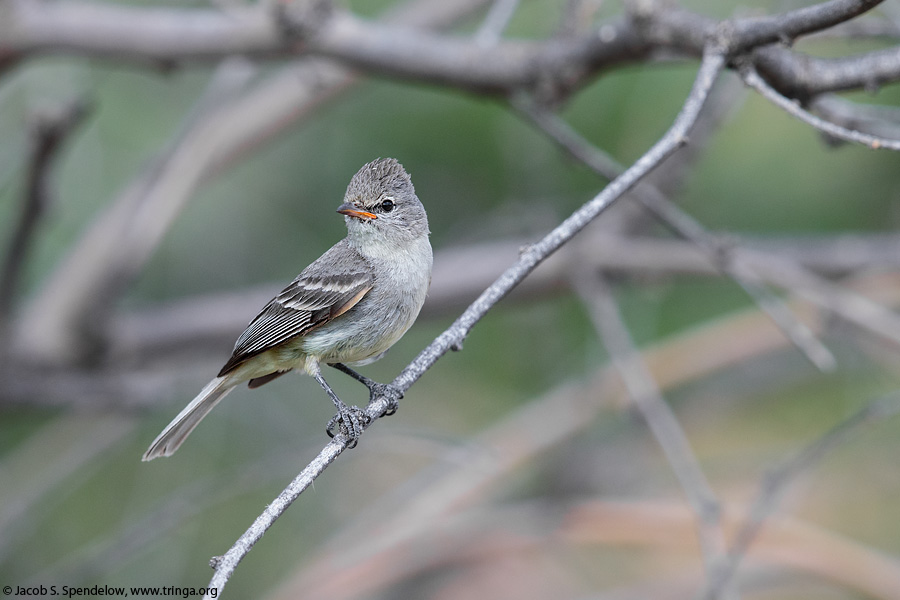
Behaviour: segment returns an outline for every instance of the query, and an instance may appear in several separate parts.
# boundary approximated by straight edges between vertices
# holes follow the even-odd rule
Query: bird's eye
[[[385,212],[390,212],[394,209],[395,205],[394,201],[389,199],[385,199],[381,204],[381,209]]]

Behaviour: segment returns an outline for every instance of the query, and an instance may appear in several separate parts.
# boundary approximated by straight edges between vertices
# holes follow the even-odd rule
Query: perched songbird
[[[329,364],[363,382],[373,394],[384,388],[347,367],[342,363],[358,365],[376,361],[412,326],[423,304],[431,279],[432,257],[426,213],[415,192],[411,179],[399,162],[391,158],[375,160],[363,166],[351,179],[343,201],[337,211],[345,216],[348,235],[312,263],[260,311],[237,340],[232,355],[219,372],[153,442],[143,456],[144,461],[173,454],[207,413],[233,388],[246,381],[252,389],[296,368],[315,377],[339,410],[328,431],[339,421],[353,441],[361,434],[364,412],[341,401],[321,375],[320,363]]]

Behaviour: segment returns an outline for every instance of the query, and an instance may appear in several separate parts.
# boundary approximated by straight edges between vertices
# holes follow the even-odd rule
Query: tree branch
[[[476,43],[486,46],[491,46],[499,42],[503,32],[515,13],[520,0],[494,0],[494,1],[487,15],[475,35],[475,39]]]
[[[740,69],[741,76],[745,83],[757,91],[765,98],[795,117],[830,136],[845,141],[863,144],[872,149],[900,150],[900,140],[885,138],[849,129],[827,121],[810,113],[797,103],[790,100],[780,94],[763,79],[749,63]]]
[[[826,94],[814,98],[809,104],[811,110],[831,122],[843,127],[883,138],[900,139],[900,109],[890,106],[872,105],[857,103],[843,99],[833,94]]]
[[[50,173],[59,150],[66,139],[86,117],[89,111],[87,102],[77,99],[51,110],[42,110],[32,115],[30,126],[30,144],[26,180],[26,188],[22,196],[22,209],[0,272],[0,324],[4,324],[10,315],[18,285],[21,270],[26,260],[29,247],[40,220],[51,200]]]
[[[235,54],[264,58],[308,54],[328,57],[373,72],[487,93],[507,94],[524,88],[545,96],[563,95],[584,85],[592,75],[603,69],[666,52],[699,56],[710,38],[732,57],[759,47],[809,34],[848,20],[884,0],[834,0],[769,17],[733,19],[719,23],[703,16],[667,5],[663,11],[656,1],[633,2],[630,18],[609,21],[588,34],[538,41],[506,41],[485,46],[472,38],[430,34],[409,27],[360,20],[348,12],[303,10],[287,30],[305,32],[295,40],[279,24],[279,16],[262,5],[227,10],[128,7],[72,0],[55,3],[11,1],[0,25],[0,60],[7,64],[36,53],[59,52],[169,66],[184,61],[208,61]],[[816,71],[809,58],[786,48],[758,49],[773,75],[785,74],[786,84],[795,79],[819,87],[819,92],[857,87],[900,78],[896,57],[874,53],[857,58],[836,77],[834,70]],[[860,73],[877,73],[874,78]]]
[[[732,55],[756,47],[776,43],[791,44],[796,38],[832,27],[855,17],[880,4],[884,0],[830,0],[812,6],[804,7],[778,15],[759,17],[750,17],[732,21],[732,29],[726,25],[729,37],[735,38],[729,45]]]
[[[574,274],[576,288],[588,308],[596,329],[626,387],[629,396],[655,438],[678,481],[685,497],[697,517],[697,532],[707,571],[711,575],[719,570],[725,555],[726,538],[721,523],[721,506],[697,460],[686,434],[666,402],[659,387],[631,338],[614,297],[602,275],[579,273]]]
[[[516,263],[505,271],[456,321],[417,356],[394,380],[391,385],[402,393],[407,391],[438,359],[451,349],[461,349],[464,339],[478,321],[498,302],[523,280],[539,263],[558,249],[662,162],[686,143],[688,133],[696,120],[725,61],[721,54],[711,51],[705,53],[692,89],[673,125],[659,141],[620,177],[613,181],[598,195],[573,214],[541,240],[523,251]],[[339,433],[238,540],[226,554],[215,562],[216,573],[209,585],[220,592],[241,560],[271,525],[327,466],[345,449],[350,439]],[[378,396],[365,409],[370,419],[366,427],[385,414],[389,406],[388,396]]]
[[[768,46],[754,50],[752,54],[752,61],[762,77],[773,87],[787,97],[803,100],[825,93],[862,89],[872,91],[887,83],[900,80],[900,46],[870,52],[854,56],[834,58],[822,58],[810,56],[778,46]]]
[[[774,322],[813,365],[824,371],[832,370],[837,363],[829,350],[816,338],[804,324],[794,317],[783,301],[764,287],[754,273],[742,267],[734,258],[735,251],[734,244],[726,244],[708,232],[689,215],[682,211],[654,186],[643,181],[631,192],[648,210],[679,235],[695,244],[707,255],[709,262],[724,274],[732,278]],[[619,175],[624,169],[617,162],[586,141],[558,117],[528,102],[514,100],[514,105],[563,149],[604,177],[611,179]]]

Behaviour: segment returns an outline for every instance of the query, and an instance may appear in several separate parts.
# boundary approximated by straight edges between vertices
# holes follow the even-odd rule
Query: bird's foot
[[[354,448],[357,444],[359,438],[371,420],[368,414],[362,409],[356,406],[349,406],[345,405],[338,406],[338,412],[335,416],[331,418],[326,428],[326,433],[332,438],[339,433],[348,437],[350,441],[347,448]]]
[[[401,390],[389,384],[384,384],[371,381],[371,385],[366,385],[369,389],[370,395],[369,402],[370,404],[379,397],[385,397],[388,402],[388,407],[383,416],[391,416],[396,413],[399,406],[399,400],[403,398],[404,394]]]
[[[380,396],[386,397],[388,401],[388,408],[383,416],[389,416],[394,414],[398,407],[398,401],[403,398],[403,394],[401,390],[389,384],[385,384],[379,383],[361,374],[341,363],[329,363],[330,366],[350,376],[367,387],[370,395],[369,400],[369,405]]]

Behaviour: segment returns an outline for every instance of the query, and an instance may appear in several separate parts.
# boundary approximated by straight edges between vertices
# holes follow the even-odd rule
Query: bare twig
[[[756,497],[728,552],[727,558],[707,581],[707,585],[701,597],[706,600],[714,600],[736,575],[740,563],[761,532],[767,519],[776,511],[789,486],[801,475],[816,466],[828,452],[845,441],[849,435],[862,425],[894,416],[900,412],[900,395],[895,394],[871,401],[860,410],[832,428],[781,465],[767,473],[762,480]]]
[[[859,15],[880,4],[884,0],[830,0],[777,15],[761,17],[753,17],[732,21],[733,30],[726,25],[725,34],[736,42],[730,44],[730,48],[734,53],[762,45],[778,42],[790,44],[796,38],[832,27]]]
[[[900,319],[894,313],[864,297],[813,273],[778,253],[746,248],[734,241],[724,241],[711,234],[651,185],[643,182],[631,193],[680,235],[698,245],[717,268],[734,278],[782,330],[786,336],[814,365],[823,370],[832,370],[835,365],[834,357],[803,323],[794,317],[783,301],[766,289],[760,280],[765,280],[814,302],[862,328],[897,345],[900,341]],[[565,150],[604,176],[613,176],[622,169],[615,161],[584,140],[560,119],[528,102],[516,99],[515,106],[529,117]]]
[[[684,431],[663,397],[659,387],[640,355],[627,329],[611,291],[601,275],[582,273],[573,273],[575,287],[589,311],[595,327],[626,387],[628,394],[660,446],[688,501],[698,518],[698,537],[708,573],[716,573],[725,553],[725,536],[720,523],[720,504],[701,468]]]
[[[823,94],[812,99],[810,103],[810,109],[827,120],[843,127],[883,138],[900,139],[900,108],[892,106],[879,106],[856,103],[842,98],[834,94]]]
[[[811,332],[804,324],[794,317],[783,301],[763,286],[753,272],[746,269],[733,259],[735,248],[733,243],[725,243],[708,232],[689,215],[680,209],[653,185],[645,181],[638,185],[631,193],[650,211],[679,235],[691,241],[701,248],[715,267],[735,280],[784,333],[789,340],[819,369],[825,371],[831,370],[837,365],[833,355]],[[563,149],[602,176],[611,179],[619,175],[624,169],[615,160],[592,145],[557,116],[522,97],[513,99],[513,106],[521,113],[525,115]]]
[[[770,283],[788,290],[805,299],[816,304],[873,335],[890,342],[894,347],[900,347],[900,316],[886,307],[854,291],[808,271],[791,262],[769,253],[762,253],[745,248],[738,254],[738,260],[762,278]]]
[[[604,387],[601,383],[612,379],[607,369],[601,369],[599,373],[580,382],[563,384],[540,397],[525,403],[463,444],[449,449],[441,458],[383,497],[369,504],[334,535],[315,559],[286,584],[276,598],[294,598],[301,595],[339,600],[367,594],[398,579],[408,561],[403,559],[415,553],[414,544],[452,517],[476,503],[510,472],[588,427],[600,412],[612,405],[604,398],[598,402],[597,395]],[[370,570],[369,565],[385,555],[398,559],[387,561],[401,568]]]
[[[777,45],[757,48],[752,54],[753,64],[768,84],[787,97],[804,99],[813,97],[823,93],[844,91],[856,89],[875,90],[885,83],[895,81],[900,77],[900,46],[839,58],[823,58],[800,54]]]
[[[66,139],[86,117],[89,111],[87,103],[80,98],[53,109],[36,112],[32,117],[30,125],[30,145],[26,179],[26,188],[22,196],[22,209],[8,248],[0,274],[0,322],[7,320],[15,298],[21,270],[26,260],[29,247],[38,224],[51,199],[50,171],[60,148]]]
[[[501,38],[503,32],[515,13],[520,0],[494,0],[490,9],[482,24],[475,35],[475,41],[485,46],[490,46],[497,43]]]
[[[724,56],[714,51],[705,53],[692,89],[673,125],[659,141],[620,177],[608,185],[603,191],[577,211],[541,240],[522,252],[518,261],[494,282],[453,324],[418,355],[392,382],[393,387],[403,393],[442,356],[451,349],[459,349],[470,330],[492,307],[515,287],[543,260],[567,242],[604,210],[685,143],[689,132],[705,102],[716,78],[724,65]],[[221,590],[241,560],[275,520],[344,449],[349,440],[344,435],[337,435],[319,455],[266,510],[238,540],[227,553],[215,562],[216,572],[209,586]],[[384,415],[390,405],[387,396],[378,396],[365,409],[372,422]]]
[[[823,119],[802,108],[799,103],[790,100],[776,91],[763,79],[752,65],[746,64],[740,70],[741,75],[746,84],[756,90],[764,97],[793,116],[832,137],[846,141],[865,145],[872,149],[900,150],[900,140],[885,138],[849,129]]]
[[[673,125],[656,144],[619,177],[612,181],[603,191],[577,211],[541,240],[522,251],[518,261],[503,274],[442,334],[413,361],[394,381],[394,385],[405,390],[425,372],[438,358],[451,349],[458,349],[471,329],[489,309],[521,281],[543,260],[558,249],[662,162],[687,142],[687,135],[703,106],[713,84],[724,63],[723,56],[711,50],[705,54],[691,92]]]
[[[236,54],[258,57],[274,57],[304,53],[332,58],[367,71],[488,93],[508,93],[524,89],[557,93],[581,87],[601,69],[666,53],[700,55],[711,36],[731,57],[761,46],[810,34],[848,20],[878,4],[883,0],[831,0],[793,11],[762,18],[733,19],[722,23],[672,6],[658,11],[655,2],[635,2],[634,18],[610,21],[591,34],[533,42],[503,42],[488,47],[458,36],[423,35],[420,31],[374,22],[363,22],[346,11],[299,11],[310,20],[291,24],[291,29],[316,33],[299,40],[288,39],[266,4],[236,8],[226,14],[214,9],[149,8],[67,0],[59,3],[10,3],[0,34],[4,63],[8,64],[37,52],[57,51],[168,66],[188,61],[209,61]],[[860,73],[877,72],[877,81],[892,81],[900,77],[900,61],[873,53],[855,59],[855,69],[826,70],[821,77],[809,76],[816,69],[805,70],[810,57],[781,47],[779,54],[766,53],[767,69],[790,82],[789,73],[801,73],[796,82],[825,91],[872,84],[873,79],[862,80]]]

